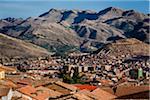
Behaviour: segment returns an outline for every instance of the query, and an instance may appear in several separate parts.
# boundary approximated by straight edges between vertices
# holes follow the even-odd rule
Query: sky
[[[144,13],[149,13],[149,0],[0,0],[0,18],[14,17],[15,18],[25,18],[23,19],[30,17],[35,17],[40,15],[48,11],[52,8],[61,9],[69,9],[67,10],[73,9],[90,10],[94,10],[98,12],[101,10],[111,6],[111,7],[115,7],[120,8],[126,10],[134,9],[135,10]]]

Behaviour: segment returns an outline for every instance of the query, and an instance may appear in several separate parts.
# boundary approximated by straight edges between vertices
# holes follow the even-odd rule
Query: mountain
[[[0,58],[7,58],[20,57],[24,57],[22,58],[29,57],[38,57],[47,55],[47,56],[51,54],[46,50],[42,48],[27,42],[14,38],[7,36],[1,33],[0,34]]]
[[[117,37],[117,36],[121,38],[125,38],[123,31],[120,30],[114,27],[111,27],[110,25],[103,23],[99,22],[95,22],[87,20],[84,21],[79,24],[75,24],[73,25],[74,29],[78,34],[80,37],[83,37],[87,39],[94,39],[98,41],[105,42],[111,37]]]
[[[20,24],[23,20],[22,18],[13,18],[9,17],[5,19],[1,19],[0,22],[0,28],[3,28],[5,26],[11,26]]]
[[[57,23],[51,22],[50,24],[49,21],[43,21],[43,19],[39,18],[33,19],[35,18],[29,18],[25,20],[21,23],[21,24],[13,26],[7,26],[3,28],[3,32],[6,32],[7,35],[24,40],[26,40],[35,44],[49,49],[49,48],[56,47],[60,45],[70,45],[79,46],[80,39],[79,38],[81,37],[77,37],[75,32],[73,30],[65,28],[65,27]]]
[[[40,18],[44,18],[49,21],[52,22],[60,22],[65,21],[70,24],[77,23],[79,23],[85,19],[92,20],[96,20],[98,17],[97,12],[89,10],[84,10],[86,11],[80,10],[62,10],[54,9],[50,9],[49,11],[39,16]]]
[[[136,38],[147,43],[149,43],[149,25],[150,27],[149,20],[150,20],[148,16],[141,13],[137,12],[133,10],[127,10],[129,11],[124,11],[122,14],[122,16],[116,18],[112,18],[104,21],[104,23],[108,24],[121,30],[124,31],[124,35],[128,38]]]
[[[51,9],[47,12],[42,14],[37,17],[30,17],[24,20],[22,19],[17,19],[11,18],[1,19],[0,24],[0,32],[9,36],[24,40],[47,49],[49,51],[56,51],[62,47],[73,48],[78,48],[79,50],[84,49],[95,48],[100,48],[103,44],[116,41],[117,40],[122,39],[135,38],[146,43],[149,43],[149,16],[145,14],[140,13],[133,10],[123,10],[119,8],[111,7],[105,9],[98,12],[93,11],[89,10],[65,10]]]
[[[109,19],[112,19],[117,18],[122,16],[124,12],[124,10],[117,8],[113,7],[109,7],[103,10],[98,13],[99,16],[98,20],[102,21],[103,22]]]

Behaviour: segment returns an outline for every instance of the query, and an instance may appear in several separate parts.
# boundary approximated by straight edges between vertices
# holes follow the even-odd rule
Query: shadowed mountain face
[[[38,17],[34,18],[30,17],[24,20],[22,19],[17,19],[11,18],[1,19],[0,22],[0,32],[7,35],[33,43],[37,45],[45,48],[50,51],[54,51],[58,49],[56,48],[62,46],[70,46],[83,48],[100,47],[96,45],[99,44],[104,44],[108,42],[112,42],[116,40],[130,38],[135,38],[144,42],[149,43],[149,19],[148,15],[137,12],[133,10],[124,11],[124,10],[112,7],[110,7],[98,12],[88,10],[82,11],[84,10],[63,10],[51,9],[47,12],[42,14]]]

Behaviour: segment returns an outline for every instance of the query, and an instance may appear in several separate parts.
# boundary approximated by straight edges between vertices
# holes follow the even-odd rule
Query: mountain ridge
[[[52,50],[53,51],[57,50],[57,47],[62,47],[66,46],[77,47],[81,50],[81,48],[88,49],[89,46],[94,47],[99,48],[101,44],[104,44],[108,42],[113,42],[117,40],[122,39],[135,38],[146,43],[149,43],[149,19],[148,15],[134,11],[135,10],[123,10],[119,8],[111,7],[105,9],[98,12],[87,10],[63,10],[51,9],[47,12],[42,14],[37,17],[30,17],[24,20],[20,19],[15,19],[11,18],[1,19],[0,24],[0,32],[6,35],[20,39],[34,44],[45,48],[46,49],[50,51]],[[84,46],[87,45],[88,43],[88,46]]]

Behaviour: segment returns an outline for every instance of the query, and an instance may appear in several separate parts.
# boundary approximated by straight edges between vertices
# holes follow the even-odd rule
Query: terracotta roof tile
[[[98,97],[90,92],[89,90],[84,89],[76,93],[81,94],[83,94],[89,97],[95,99],[93,100],[98,100]]]
[[[65,95],[66,95],[70,94],[70,90],[67,89],[62,87],[55,84],[53,84],[46,86],[46,87],[55,91],[57,91]]]
[[[79,100],[94,100],[89,97],[83,94],[79,94],[77,93],[73,95],[75,97]]]
[[[9,67],[5,66],[0,66],[0,71],[4,70],[6,72],[13,72],[17,70],[14,68]]]
[[[72,91],[76,91],[77,89],[78,88],[74,86],[60,81],[56,81],[58,82],[55,82],[55,84],[63,87]]]
[[[95,96],[99,97],[100,100],[110,100],[116,98],[116,96],[110,93],[103,90],[99,88],[95,89],[93,92],[92,90],[92,94],[97,95]]]
[[[132,94],[146,91],[150,91],[150,90],[149,86],[119,86],[118,85],[117,90],[115,95],[118,96],[122,96]],[[103,89],[106,91],[112,94],[113,94],[113,92],[111,88],[105,88],[107,89]]]
[[[29,95],[32,93],[35,93],[36,91],[37,90],[33,87],[28,85],[27,86],[17,89],[19,92]]]
[[[3,80],[0,80],[0,84],[6,86],[10,88],[16,88],[18,86],[16,84],[9,80],[5,80],[7,79]]]
[[[26,79],[21,79],[17,81],[18,84],[31,85],[32,85],[33,80],[29,78],[24,78]]]
[[[98,87],[90,85],[86,85],[76,84],[77,85],[73,85],[75,86],[79,89],[81,90],[86,89],[91,91],[96,89]]]
[[[43,100],[47,99],[51,97],[52,98],[56,98],[62,95],[63,94],[53,90],[51,90],[47,88],[42,86],[35,88],[31,86],[28,85],[28,86],[23,87],[17,90],[20,92],[31,97],[32,98],[38,100]]]
[[[8,93],[10,89],[11,88],[8,88],[0,86],[0,98],[2,96],[6,96]]]
[[[57,91],[52,90],[48,88],[41,86],[37,88],[36,87],[36,91],[42,90],[46,92],[44,93],[42,93],[38,96],[36,97],[40,97],[41,96],[46,98],[46,96],[49,97],[55,98],[61,96],[63,94]]]

